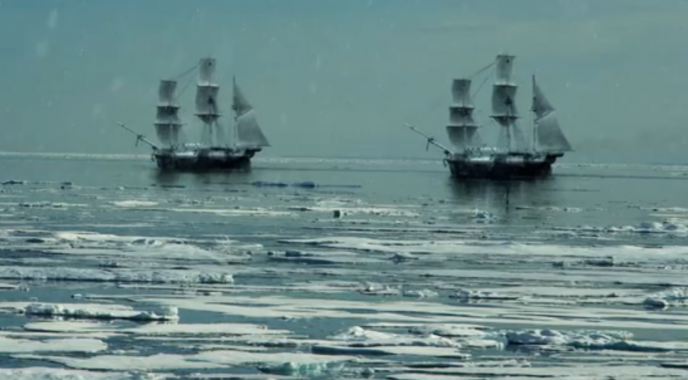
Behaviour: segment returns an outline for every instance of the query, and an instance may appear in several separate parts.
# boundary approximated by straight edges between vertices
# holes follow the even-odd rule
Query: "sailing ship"
[[[269,144],[258,123],[254,109],[239,87],[234,76],[233,81],[232,110],[234,114],[230,139],[219,119],[222,115],[218,106],[218,98],[220,86],[215,80],[216,59],[212,58],[202,58],[196,66],[182,75],[198,69],[198,79],[195,97],[195,117],[202,122],[201,143],[191,143],[185,142],[183,127],[179,114],[181,107],[177,101],[180,94],[176,94],[177,86],[177,79],[164,79],[159,82],[157,112],[154,124],[160,147],[122,123],[118,124],[137,136],[136,145],[140,140],[153,148],[152,158],[161,170],[198,171],[216,169],[245,169],[250,167],[251,158]]]
[[[519,117],[515,102],[518,85],[512,80],[515,55],[499,54],[493,62],[475,74],[493,69],[496,78],[493,84],[491,100],[492,112],[491,117],[499,127],[499,137],[497,146],[490,147],[483,144],[479,131],[481,126],[475,122],[473,114],[475,108],[471,91],[472,78],[453,79],[451,90],[453,101],[449,109],[449,124],[446,129],[452,149],[445,147],[412,126],[408,127],[427,138],[426,150],[431,144],[443,150],[445,155],[444,162],[449,168],[452,176],[458,178],[513,179],[523,179],[549,176],[552,172],[551,165],[567,152],[572,151],[571,145],[561,130],[553,105],[545,96],[533,74],[532,81],[532,111],[534,115],[530,143],[528,143],[518,123]]]

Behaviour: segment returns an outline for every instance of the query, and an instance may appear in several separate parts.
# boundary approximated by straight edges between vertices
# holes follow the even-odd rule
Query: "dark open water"
[[[688,250],[688,166],[559,165],[553,178],[541,181],[502,183],[456,183],[438,161],[257,158],[251,173],[161,175],[148,160],[117,157],[6,156],[0,157],[0,328],[0,374],[2,378],[59,379],[214,378],[308,378],[471,379],[516,376],[511,378],[642,379],[688,376],[681,363],[686,359],[688,318],[684,304]]]

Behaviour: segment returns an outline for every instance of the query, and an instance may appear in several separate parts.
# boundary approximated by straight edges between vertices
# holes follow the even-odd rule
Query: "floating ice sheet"
[[[75,338],[67,339],[53,339],[45,340],[23,339],[13,339],[0,336],[0,353],[20,353],[43,352],[92,353],[105,350],[109,347],[99,339],[79,339]]]
[[[202,352],[194,355],[183,355],[161,354],[148,356],[112,355],[95,356],[87,358],[78,358],[58,356],[14,355],[17,359],[43,360],[62,364],[68,367],[76,369],[103,370],[111,371],[134,370],[148,371],[184,369],[209,369],[226,368],[231,366],[250,365],[282,364],[286,363],[305,364],[322,364],[342,362],[357,362],[361,360],[353,356],[331,356],[306,353],[277,352],[250,352],[226,350]]]

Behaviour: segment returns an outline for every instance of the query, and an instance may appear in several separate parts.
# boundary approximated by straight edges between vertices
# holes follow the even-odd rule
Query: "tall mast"
[[[465,152],[467,148],[475,145],[475,140],[479,126],[474,121],[473,116],[474,106],[470,95],[471,83],[471,79],[455,79],[452,83],[452,95],[453,101],[449,109],[449,118],[450,124],[446,127],[449,138],[453,146],[460,150]]]
[[[232,136],[232,141],[233,147],[237,147],[237,137],[238,121],[239,113],[238,96],[241,96],[240,92],[238,89],[236,81],[236,77],[234,74],[232,78],[233,84],[232,109],[234,113],[233,121]]]
[[[515,100],[516,94],[518,87],[512,80],[514,55],[501,54],[496,57],[496,80],[493,86],[492,99],[492,108],[493,114],[491,117],[502,127],[506,137],[506,146],[508,152],[512,151],[512,130],[516,121],[519,117],[516,107]]]
[[[182,125],[178,116],[178,112],[180,107],[176,102],[175,93],[177,82],[174,80],[161,80],[158,88],[159,101],[156,114],[155,127],[158,138],[164,147],[173,148],[179,144],[179,136]]]
[[[217,135],[217,143],[222,144],[226,143],[223,129],[218,125],[217,120],[222,116],[219,112],[217,100],[220,86],[216,83],[214,78],[216,62],[214,58],[201,58],[199,66],[199,81],[197,85],[196,97],[195,101],[196,107],[196,116],[204,123],[203,142],[209,146],[214,146],[213,135],[214,131]]]
[[[536,116],[537,118],[536,112],[537,110],[536,105],[537,101],[537,97],[535,92],[536,84],[535,76],[533,73],[532,78],[532,104],[531,111],[533,112],[532,121],[532,150],[536,153],[538,149],[537,144],[537,123]]]

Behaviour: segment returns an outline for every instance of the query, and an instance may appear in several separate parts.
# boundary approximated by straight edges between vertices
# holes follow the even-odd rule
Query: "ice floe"
[[[282,365],[286,363],[294,363],[290,366],[303,366],[320,367],[345,362],[358,362],[362,360],[353,356],[336,356],[291,352],[252,352],[228,350],[215,350],[189,355],[159,354],[148,356],[116,355],[104,355],[85,358],[20,354],[12,355],[17,359],[40,360],[58,363],[74,369],[117,371],[127,370],[152,371],[186,369],[211,369],[226,368],[234,366],[247,365],[251,366]]]
[[[484,367],[467,365],[463,368],[435,368],[427,370],[419,369],[414,369],[413,373],[390,374],[386,379],[393,380],[443,380],[459,378],[466,379],[499,378],[507,378],[511,380],[523,380],[536,378],[541,379],[588,380],[606,380],[611,378],[629,380],[666,379],[681,378],[685,376],[685,370],[664,368],[660,367],[618,363],[611,365],[606,363],[601,365],[590,364],[576,366],[512,367],[508,366],[502,367]]]
[[[502,295],[497,293],[491,292],[472,290],[460,290],[455,293],[450,295],[449,298],[451,298],[461,302],[482,301],[496,301],[517,300],[520,298],[516,296]]]
[[[15,339],[0,336],[0,353],[20,353],[43,352],[67,352],[92,353],[105,350],[109,347],[103,341],[96,339],[75,338],[39,340],[35,339]]]
[[[453,347],[458,348],[462,346],[454,340],[431,334],[428,334],[424,336],[404,335],[381,332],[365,329],[359,326],[355,326],[330,337],[331,340],[345,342],[350,347],[368,347],[391,346],[407,346],[440,347]]]
[[[138,200],[123,200],[119,201],[113,201],[112,204],[119,207],[128,208],[150,207],[158,205],[159,203],[154,201]]]
[[[527,330],[523,331],[514,331],[505,333],[508,344],[514,345],[557,346],[564,346],[578,349],[597,350],[612,350],[638,352],[655,352],[688,351],[688,344],[676,342],[658,342],[636,341],[631,340],[633,334],[623,331],[568,331],[546,330]]]
[[[126,283],[181,283],[204,284],[232,284],[234,280],[232,274],[223,272],[217,273],[203,272],[195,270],[153,269],[113,268],[101,269],[66,267],[39,267],[17,266],[0,266],[0,278],[5,279],[45,281],[105,282]]]
[[[120,327],[109,324],[79,321],[63,321],[31,322],[24,325],[25,331],[60,333],[72,335],[77,334],[108,334],[112,335],[127,334],[145,337],[182,337],[179,339],[199,338],[205,336],[222,336],[224,340],[231,336],[243,337],[235,341],[258,340],[264,338],[284,337],[292,335],[291,331],[270,329],[264,325],[233,323],[187,324],[178,324],[174,318],[164,323],[148,323],[131,327]]]
[[[50,367],[31,367],[27,368],[18,368],[14,369],[0,368],[0,377],[4,380],[161,380],[173,378],[171,376],[162,374],[142,373],[138,373],[130,371],[118,372],[101,372],[78,370],[65,369]]]
[[[643,302],[644,306],[651,309],[664,309],[670,306],[685,306],[686,302],[688,299],[688,289],[683,287],[679,288],[672,288],[668,290],[658,292],[647,296]]]
[[[51,318],[58,317],[85,319],[102,319],[106,320],[115,319],[123,319],[137,321],[159,321],[176,320],[179,318],[177,308],[173,306],[161,306],[159,312],[149,311],[136,311],[129,307],[116,305],[94,304],[67,304],[45,303],[15,302],[2,302],[0,305],[0,310],[12,311],[31,316],[38,316]]]
[[[71,308],[56,304],[48,304],[34,303],[26,306],[23,310],[23,314],[30,315],[48,317],[61,317],[91,319],[124,319],[138,321],[158,321],[175,320],[179,319],[177,307],[163,307],[162,313],[158,314],[152,311],[122,311],[114,310],[110,311],[94,310],[86,308]]]
[[[616,234],[667,234],[684,235],[688,234],[688,226],[681,223],[676,223],[669,221],[664,221],[660,222],[642,222],[636,225],[616,226],[599,227],[586,225],[579,226],[574,230],[585,232],[590,232]]]

